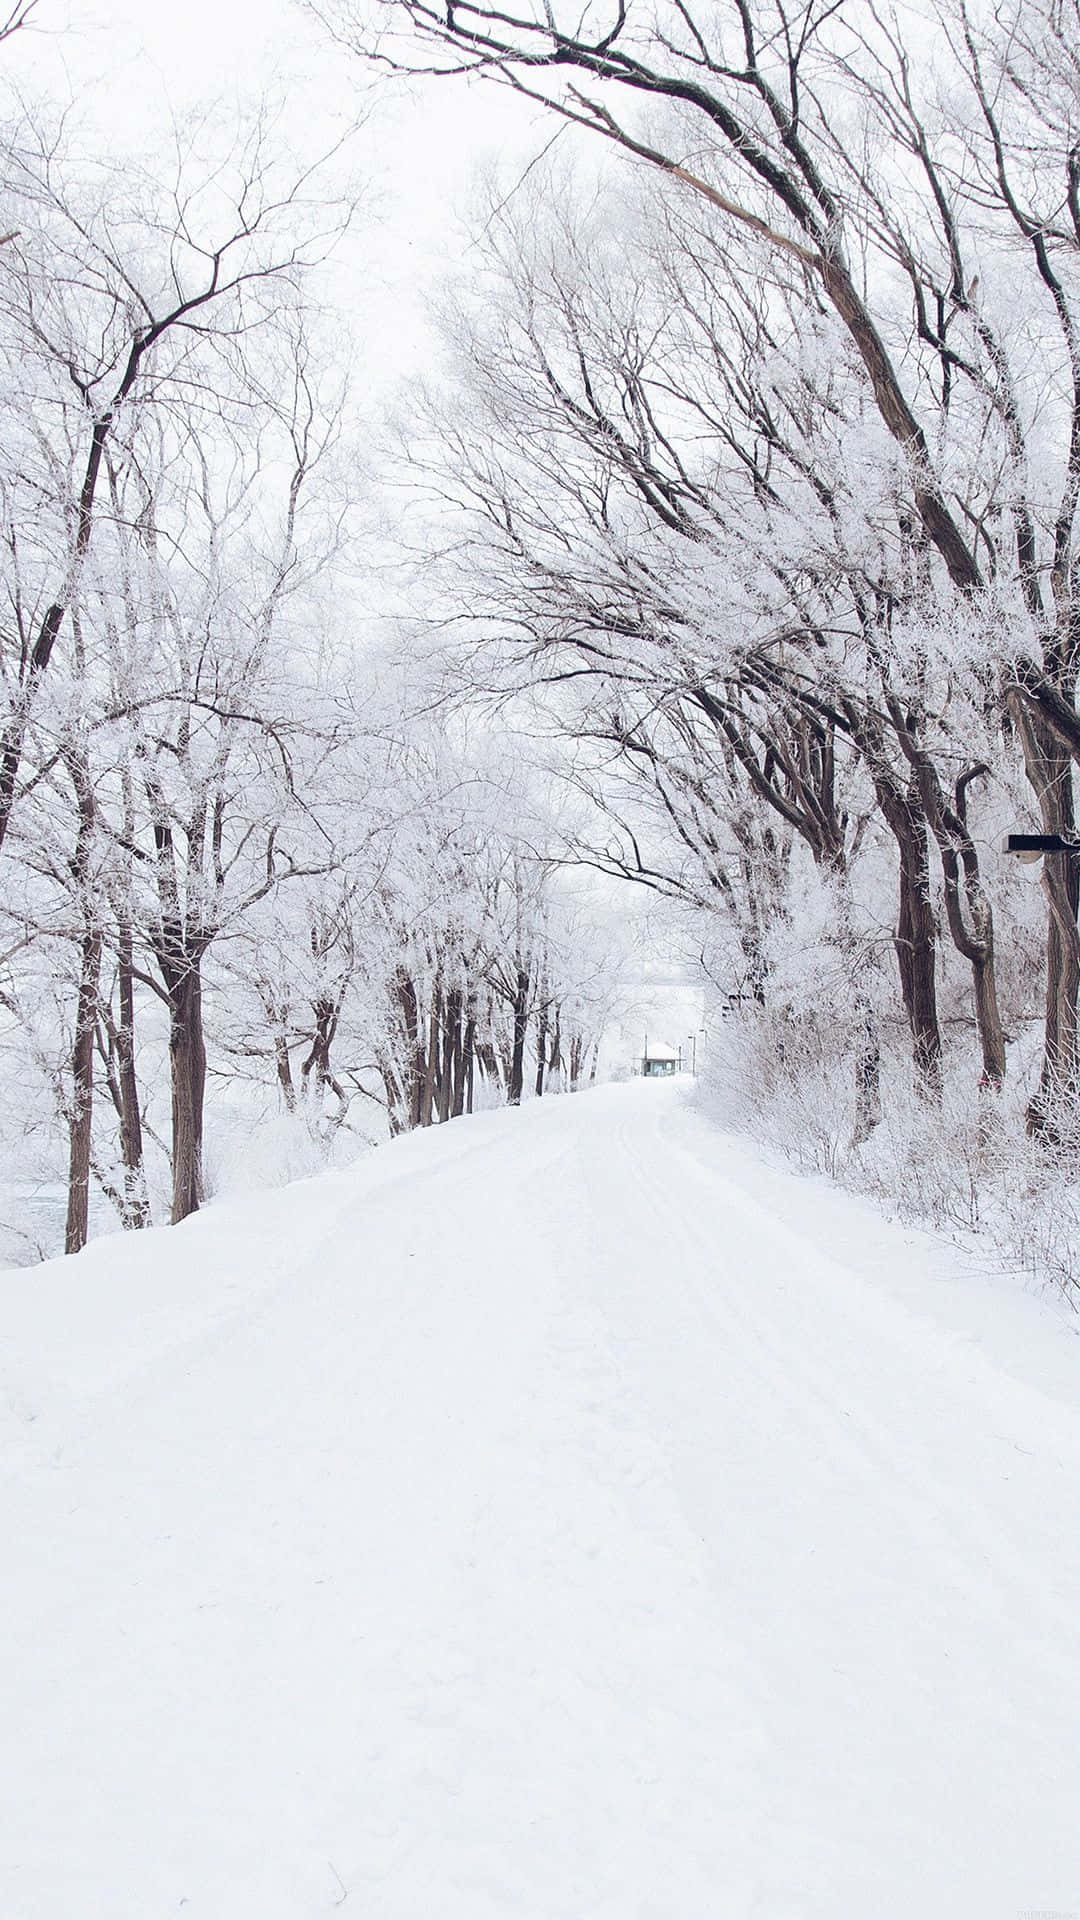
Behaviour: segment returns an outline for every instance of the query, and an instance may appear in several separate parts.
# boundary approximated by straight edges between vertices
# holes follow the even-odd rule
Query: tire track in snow
[[[936,1920],[1080,1906],[1074,1743],[1080,1679],[1055,1585],[1074,1565],[1080,1518],[1074,1487],[1037,1437],[1039,1398],[969,1361],[859,1275],[839,1270],[724,1173],[725,1143],[659,1089],[631,1086],[486,1117],[393,1145],[346,1175],[296,1189],[295,1259],[226,1321],[153,1356],[66,1428],[62,1469],[27,1469],[4,1486],[6,1532],[21,1548],[8,1599],[7,1801],[17,1834],[0,1863],[4,1920],[60,1920],[91,1909],[113,1920],[198,1920],[315,1920],[341,1899],[328,1859],[366,1920]],[[145,1236],[139,1258],[179,1245],[215,1259],[214,1211],[187,1237]],[[1003,1484],[993,1425],[1034,1450],[1020,1480]],[[1046,1412],[1062,1460],[1075,1458],[1075,1428],[1059,1404]],[[221,1235],[223,1273],[239,1248]]]
[[[631,1285],[616,1289],[610,1317],[627,1328],[637,1319],[637,1368],[659,1429],[666,1432],[689,1513],[713,1552],[719,1593],[743,1580],[742,1607],[757,1616],[757,1667],[770,1665],[779,1691],[817,1697],[817,1718],[851,1727],[871,1777],[876,1763],[864,1707],[877,1696],[884,1727],[909,1736],[893,1742],[897,1773],[921,1769],[955,1797],[969,1720],[985,1727],[974,1768],[998,1816],[976,1811],[987,1889],[999,1893],[992,1863],[1007,1869],[1020,1783],[1027,1819],[1050,1837],[1072,1831],[1061,1760],[1072,1751],[1067,1705],[1080,1695],[1075,1625],[1053,1586],[1069,1584],[1076,1535],[1029,1516],[1017,1487],[1001,1495],[1002,1451],[986,1426],[986,1410],[954,1365],[946,1364],[931,1401],[915,1368],[932,1350],[924,1328],[890,1302],[864,1297],[854,1276],[841,1276],[680,1143],[692,1119],[663,1102],[647,1127],[627,1111],[618,1174],[606,1149],[593,1170],[599,1211],[631,1219],[671,1292]],[[1056,1460],[1033,1459],[1030,1480],[1036,1502],[1049,1490],[1061,1513],[1067,1488]],[[738,1415],[709,1422],[709,1375],[717,1403],[735,1393]],[[810,1737],[787,1788],[803,1792],[813,1763]],[[659,1355],[679,1373],[675,1397],[666,1392],[649,1357]],[[956,1463],[942,1440],[934,1453],[921,1444],[920,1425],[951,1435]],[[733,1531],[742,1543],[744,1567],[735,1566],[727,1537]],[[912,1858],[918,1858],[918,1815],[909,1816]],[[740,1275],[732,1263],[737,1248],[753,1248]],[[884,1817],[881,1804],[865,1807],[864,1826]],[[839,1320],[838,1306],[857,1315],[859,1332]],[[715,1476],[701,1465],[712,1435]],[[996,1667],[984,1658],[988,1644],[1002,1650]],[[692,1331],[672,1333],[672,1312]],[[834,1790],[851,1793],[842,1771]],[[685,1395],[697,1368],[699,1392]],[[719,1166],[723,1136],[712,1136]],[[773,1719],[783,1731],[784,1700]]]

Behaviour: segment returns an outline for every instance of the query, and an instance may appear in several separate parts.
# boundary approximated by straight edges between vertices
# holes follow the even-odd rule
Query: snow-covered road
[[[0,1920],[313,1920],[340,1907],[348,1920],[978,1920],[1080,1912],[1080,1349],[1066,1317],[1003,1281],[975,1278],[856,1202],[770,1169],[687,1107],[679,1087],[634,1084],[463,1122],[380,1149],[348,1173],[211,1210],[179,1230],[96,1243],[78,1260],[3,1278],[3,1699],[0,1714]]]

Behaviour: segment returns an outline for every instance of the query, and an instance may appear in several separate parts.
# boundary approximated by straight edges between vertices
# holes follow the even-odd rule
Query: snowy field
[[[2,1277],[4,1578],[0,1916],[5,1920],[356,1920],[972,1920],[1080,1911],[1080,1354],[1074,1320],[1007,1281],[963,1272],[927,1240],[883,1224],[860,1202],[772,1170],[686,1107],[682,1088],[636,1084],[469,1119],[377,1149],[350,1171],[211,1209],[177,1229],[98,1241],[76,1259]]]

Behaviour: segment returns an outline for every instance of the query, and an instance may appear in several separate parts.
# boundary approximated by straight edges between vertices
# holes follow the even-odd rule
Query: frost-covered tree
[[[958,660],[1019,746],[1045,828],[1072,835],[1077,643],[1075,547],[1079,466],[1076,8],[1048,0],[986,11],[940,0],[909,22],[871,4],[792,6],[785,0],[738,0],[719,8],[488,9],[386,0],[374,35],[343,6],[329,9],[336,27],[375,62],[487,74],[653,170],[653,220],[638,195],[632,219],[664,226],[676,271],[638,254],[649,317],[626,331],[620,378],[601,387],[595,377],[597,309],[586,293],[564,318],[561,359],[546,337],[517,386],[519,434],[525,414],[547,428],[530,480],[492,456],[480,476],[485,512],[547,544],[542,568],[560,574],[565,624],[623,669],[663,600],[669,547],[695,537],[704,477],[710,518],[739,466],[747,481],[731,537],[753,559],[734,575],[700,569],[701,598],[724,607],[726,627],[783,633],[788,655],[808,657],[838,630],[853,637],[868,683],[856,716],[840,697],[821,715],[797,657],[786,671],[785,704],[851,741],[870,777],[899,861],[898,955],[919,1073],[932,1090],[940,1056],[931,849],[943,867],[947,929],[970,967],[987,1081],[1002,1071],[991,905],[969,821],[984,758],[943,744],[930,678],[952,678]],[[1030,1123],[1053,1134],[1069,1124],[1076,1088],[1077,866],[1063,856],[1048,861],[1045,1053]],[[733,747],[765,802],[823,796],[735,718]],[[559,432],[592,456],[571,455],[570,490],[595,507],[587,538],[572,539],[560,564],[558,496]],[[685,339],[683,293],[713,312],[698,351],[656,367],[657,310],[668,300],[668,340]],[[616,481],[660,531],[645,552],[636,531],[612,554],[605,492]],[[700,406],[692,439],[671,431],[671,373],[677,394]],[[744,593],[754,562],[770,583],[748,611]],[[552,632],[551,608],[534,586],[530,606]]]

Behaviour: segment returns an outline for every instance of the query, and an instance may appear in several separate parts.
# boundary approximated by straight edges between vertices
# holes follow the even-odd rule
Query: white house
[[[646,1041],[646,1049],[642,1058],[641,1071],[643,1077],[661,1077],[675,1074],[681,1064],[679,1054],[658,1043]]]

